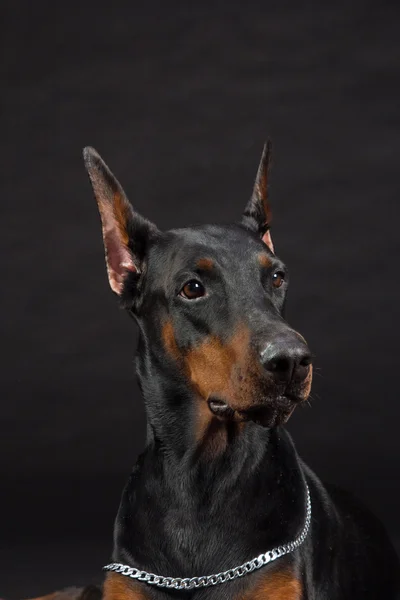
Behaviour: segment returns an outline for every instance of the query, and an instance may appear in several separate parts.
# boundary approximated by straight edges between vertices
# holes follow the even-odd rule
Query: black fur
[[[176,592],[143,585],[147,598],[229,599],[238,598],[269,573],[290,570],[301,582],[303,599],[334,600],[395,600],[400,589],[400,572],[397,558],[385,532],[373,516],[348,494],[322,484],[297,455],[293,442],[283,426],[295,405],[303,400],[299,382],[260,375],[254,390],[254,408],[230,409],[221,416],[210,409],[209,424],[202,438],[196,439],[199,398],[187,373],[165,343],[163,328],[167,322],[173,330],[176,347],[183,357],[212,336],[227,345],[240,324],[249,334],[249,351],[260,357],[263,349],[281,339],[285,348],[296,344],[304,350],[305,344],[282,318],[288,278],[278,289],[273,286],[274,272],[286,273],[285,266],[260,239],[265,231],[265,214],[253,202],[242,223],[226,227],[208,226],[161,232],[152,227],[134,227],[135,212],[127,228],[136,238],[130,249],[141,248],[141,273],[128,273],[122,294],[123,302],[137,322],[140,333],[137,373],[145,403],[148,421],[146,449],[139,459],[124,490],[115,525],[113,560],[165,576],[188,577],[211,574],[234,567],[274,547],[294,539],[303,526],[305,517],[305,481],[309,486],[312,503],[312,525],[305,542],[299,549],[256,572],[234,581],[203,590]],[[208,294],[195,300],[187,300],[180,293],[185,283],[193,279],[201,281]],[[204,257],[212,261],[213,269],[198,268],[198,261]],[[223,440],[219,449],[213,446],[215,439]]]

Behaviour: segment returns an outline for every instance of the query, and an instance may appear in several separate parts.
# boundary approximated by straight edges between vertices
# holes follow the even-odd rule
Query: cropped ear
[[[96,151],[90,147],[86,147],[83,151],[84,162],[91,182],[101,217],[102,228],[107,270],[110,285],[113,291],[121,297],[129,274],[135,274],[133,278],[136,283],[142,271],[149,240],[158,232],[156,226],[149,222],[134,211],[120,184]]]
[[[254,186],[252,195],[248,203],[242,216],[242,224],[247,228],[257,233],[273,253],[274,249],[270,233],[270,226],[272,215],[268,199],[268,176],[272,146],[268,139],[264,146]]]

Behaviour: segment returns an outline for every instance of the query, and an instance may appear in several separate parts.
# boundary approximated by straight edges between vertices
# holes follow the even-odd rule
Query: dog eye
[[[276,271],[272,276],[272,282],[274,287],[277,288],[281,287],[285,279],[285,273],[281,271]]]
[[[204,296],[206,292],[204,286],[198,280],[194,280],[194,279],[187,282],[180,291],[180,295],[188,299],[195,299]]]

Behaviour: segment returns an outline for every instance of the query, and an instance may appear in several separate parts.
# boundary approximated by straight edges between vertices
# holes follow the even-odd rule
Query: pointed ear
[[[272,146],[268,139],[264,146],[254,186],[252,195],[246,207],[242,217],[242,224],[247,228],[259,234],[262,240],[269,248],[274,253],[274,249],[270,233],[270,226],[272,215],[268,199],[268,176]]]
[[[121,297],[129,274],[135,274],[134,281],[138,280],[143,267],[143,263],[149,239],[158,231],[154,225],[139,215],[135,213],[120,184],[96,151],[92,148],[86,147],[83,152],[84,161],[93,189],[100,213],[105,251],[107,269],[110,286],[115,293]]]

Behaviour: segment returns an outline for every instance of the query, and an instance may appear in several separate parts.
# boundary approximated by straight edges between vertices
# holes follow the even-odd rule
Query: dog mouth
[[[225,401],[219,399],[213,398],[208,400],[208,404],[211,411],[214,415],[222,417],[228,417],[233,416],[234,412]]]
[[[297,405],[301,403],[303,399],[295,395],[288,393],[284,394],[266,402],[260,403],[245,409],[233,409],[226,400],[218,398],[209,398],[208,405],[211,412],[220,419],[239,422],[251,421],[265,427],[271,427],[277,425],[286,423],[294,411]]]

